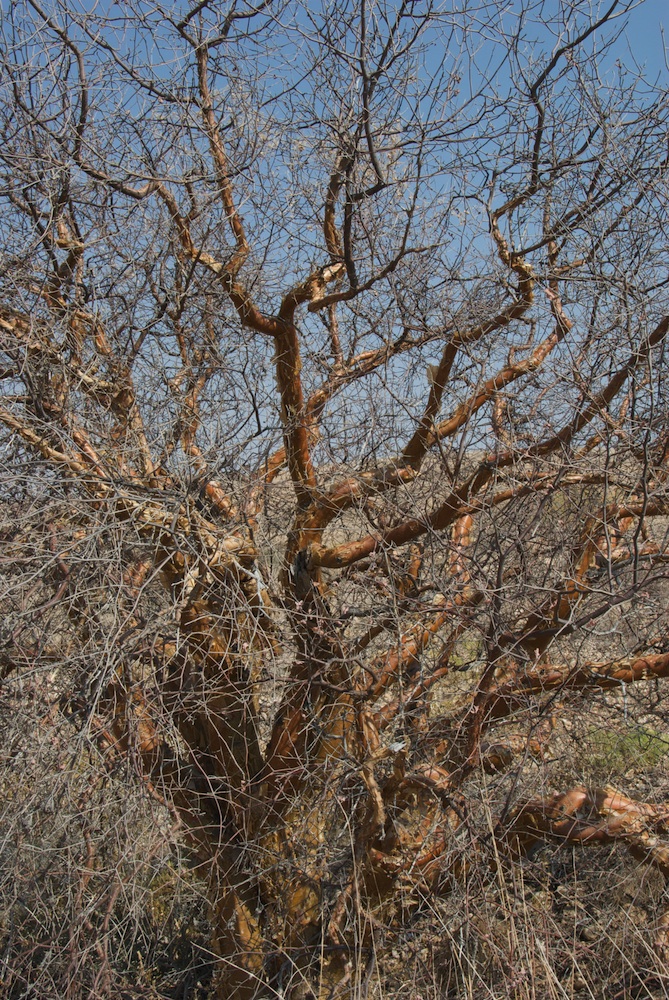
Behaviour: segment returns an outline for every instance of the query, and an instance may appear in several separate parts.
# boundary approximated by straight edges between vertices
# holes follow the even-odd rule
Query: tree
[[[522,3],[512,9],[433,2],[245,3],[82,5],[64,0],[17,0],[2,17],[2,363],[5,709],[37,698],[40,733],[73,732],[103,779],[136,784],[171,821],[209,887],[220,997],[338,995],[374,950],[379,927],[408,918],[411,897],[444,891],[487,851],[475,807],[485,774],[496,774],[495,850],[512,862],[544,841],[619,842],[668,875],[667,808],[606,788],[532,792],[526,780],[573,698],[593,709],[601,695],[669,674],[666,597],[669,436],[666,393],[667,277],[667,97],[659,85],[615,62],[629,5],[618,0],[594,13],[586,3]],[[85,879],[97,866],[92,846]]]

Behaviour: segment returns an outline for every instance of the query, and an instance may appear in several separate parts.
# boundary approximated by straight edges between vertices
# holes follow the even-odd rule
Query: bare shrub
[[[628,4],[598,11],[581,2],[514,5],[234,3],[83,5],[65,0],[16,0],[2,16],[2,242],[0,316],[1,535],[2,899],[0,913],[2,980],[7,996],[18,997],[490,997],[666,995],[667,916],[663,895],[669,855],[663,686],[669,671],[667,600],[667,94],[658,84],[617,64]]]

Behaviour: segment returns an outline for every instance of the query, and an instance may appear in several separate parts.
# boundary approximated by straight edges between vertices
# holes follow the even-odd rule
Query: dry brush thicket
[[[625,49],[626,2],[467,3],[363,0],[325,5],[276,2],[83,4],[75,0],[17,0],[2,15],[0,378],[1,562],[2,878],[0,981],[7,997],[407,997],[666,997],[669,915],[663,882],[669,874],[667,535],[669,521],[667,391],[667,95]]]

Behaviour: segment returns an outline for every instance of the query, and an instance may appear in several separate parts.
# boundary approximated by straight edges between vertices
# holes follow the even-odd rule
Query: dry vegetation
[[[427,2],[238,2],[82,4],[75,0],[16,0],[2,16],[0,110],[0,478],[0,993],[12,1000],[206,1000],[463,1000],[669,997],[669,720],[664,692],[669,674],[669,439],[667,387],[667,93],[658,82],[620,68],[629,5],[551,1],[513,5]]]

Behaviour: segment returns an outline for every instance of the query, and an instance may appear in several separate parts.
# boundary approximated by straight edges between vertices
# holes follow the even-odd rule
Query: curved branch
[[[656,805],[632,800],[611,787],[590,790],[581,785],[564,792],[532,799],[516,807],[504,821],[500,823],[497,832],[498,843],[511,846],[514,851],[525,853],[536,843],[545,839],[572,844],[583,845],[621,842],[626,845],[634,857],[659,869],[665,878],[669,880],[669,842],[662,842],[659,837],[669,835],[669,803]]]
[[[579,690],[603,690],[620,688],[624,684],[629,684],[648,679],[669,677],[669,653],[658,653],[613,662],[587,663],[580,667],[572,667],[560,664],[547,664],[527,669],[517,678],[493,688],[489,693],[485,708],[485,718],[487,724],[510,715],[514,712],[527,706],[529,696],[543,695],[556,690],[572,691]]]
[[[223,204],[227,221],[235,238],[236,249],[231,259],[225,266],[225,270],[231,279],[235,278],[248,257],[249,247],[243,222],[234,202],[232,187],[229,176],[227,158],[214,112],[208,80],[208,45],[199,45],[195,51],[197,66],[201,110],[216,172],[219,195]]]

